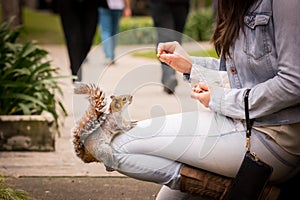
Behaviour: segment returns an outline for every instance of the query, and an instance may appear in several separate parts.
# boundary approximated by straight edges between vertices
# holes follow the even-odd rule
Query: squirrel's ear
[[[116,96],[113,95],[111,95],[110,98],[112,99]]]

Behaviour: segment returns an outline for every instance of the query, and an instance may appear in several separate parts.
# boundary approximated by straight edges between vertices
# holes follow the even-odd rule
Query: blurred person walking
[[[130,0],[105,0],[102,6],[98,9],[99,15],[99,25],[101,29],[101,37],[103,48],[103,49],[105,56],[105,60],[104,64],[109,65],[114,64],[115,54],[115,50],[117,42],[117,37],[114,35],[118,34],[119,30],[119,23],[122,16],[126,17],[130,17],[131,13]]]
[[[161,42],[177,41],[177,42],[181,43],[182,39],[182,34],[184,30],[190,6],[190,0],[150,0],[150,8],[153,21],[154,25],[157,29],[157,34],[158,38],[157,44]],[[161,61],[162,72],[162,76],[161,81],[164,86],[164,91],[168,94],[172,94],[175,92],[175,88],[178,84],[175,70],[170,67],[165,63]],[[174,30],[172,32],[169,30]]]
[[[96,30],[97,26],[98,18],[98,13],[97,9],[99,5],[99,0],[57,0],[58,12],[60,15],[62,26],[64,33],[66,43],[69,56],[70,66],[72,73],[72,75],[77,76],[77,81],[81,81],[82,77],[81,69],[81,65],[85,59],[91,47]]]

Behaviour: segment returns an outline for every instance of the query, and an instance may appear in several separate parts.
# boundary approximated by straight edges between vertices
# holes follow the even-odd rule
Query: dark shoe
[[[111,172],[116,171],[114,169],[105,165],[106,170],[107,172]]]
[[[115,64],[115,61],[113,59],[107,58],[104,60],[104,65],[109,65],[107,66]]]
[[[166,87],[164,87],[164,92],[167,92],[165,93],[172,95],[170,94],[174,94],[174,91],[173,91]]]
[[[164,92],[166,92],[168,94],[174,94],[175,90],[175,88],[178,84],[178,82],[175,76],[176,75],[172,75],[166,82],[164,85]]]

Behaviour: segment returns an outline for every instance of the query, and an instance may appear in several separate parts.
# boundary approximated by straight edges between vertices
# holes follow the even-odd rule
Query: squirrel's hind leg
[[[107,170],[108,168],[110,172],[114,165],[114,158],[112,149],[110,145],[106,143],[99,145],[95,150],[94,154],[95,154],[96,159],[102,162],[103,162],[106,167]]]

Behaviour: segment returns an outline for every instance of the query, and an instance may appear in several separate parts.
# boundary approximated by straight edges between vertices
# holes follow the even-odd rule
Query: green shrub
[[[122,33],[118,39],[120,45],[121,44],[127,44],[125,45],[132,44],[151,44],[155,43],[156,33],[155,29],[153,27],[153,22],[151,17],[132,17],[130,18],[123,18],[120,22],[120,32],[123,32]]]
[[[156,35],[155,29],[149,27],[153,27],[153,22],[151,16],[146,17],[140,17],[122,18],[120,25],[120,32],[122,32],[122,36],[119,39],[119,44],[150,44],[155,43]],[[193,11],[189,14],[185,28],[184,34],[190,37],[196,41],[206,41],[210,40],[212,34],[213,26],[213,11],[212,7],[207,7],[200,10]],[[129,33],[126,36],[126,31]]]
[[[214,20],[213,19],[213,10],[210,6],[209,8],[204,8],[200,10],[196,11],[193,11],[189,14],[187,22],[184,33],[192,38],[197,41],[206,41],[210,40],[212,33]]]
[[[0,89],[0,115],[40,115],[45,111],[52,115],[56,123],[56,127],[58,131],[59,126],[58,119],[60,110],[64,115],[68,115],[61,101],[57,99],[58,95],[63,96],[62,90],[58,84],[58,79],[63,78],[57,74],[59,69],[51,66],[50,61],[46,59],[48,52],[38,47],[36,43],[32,41],[19,44],[17,40],[20,34],[20,28],[9,29],[9,25],[12,21],[7,22],[3,22],[0,26]]]
[[[153,23],[152,18],[148,16],[149,17],[136,17],[126,18],[122,18],[120,22],[120,30],[121,32],[126,31],[133,29],[140,28],[149,27],[153,27]]]

